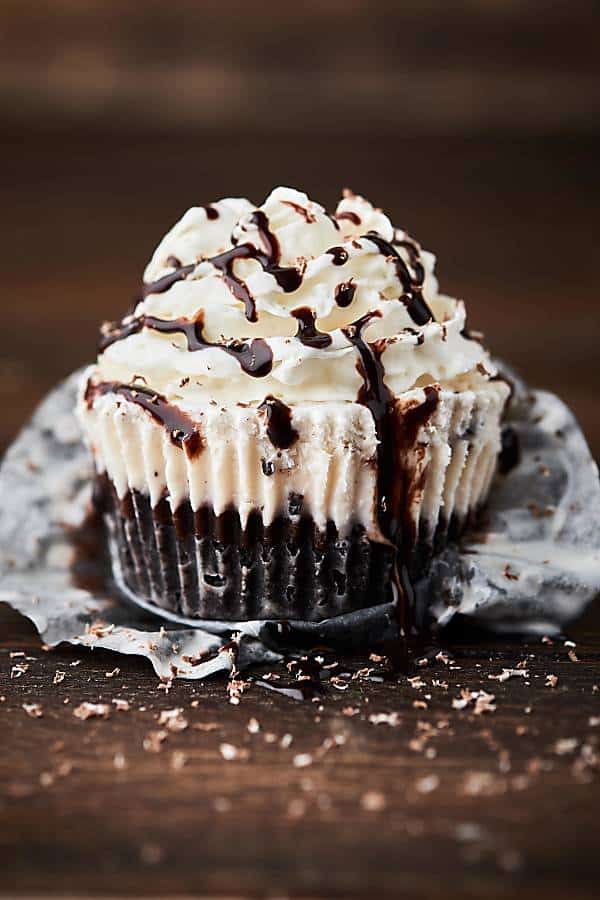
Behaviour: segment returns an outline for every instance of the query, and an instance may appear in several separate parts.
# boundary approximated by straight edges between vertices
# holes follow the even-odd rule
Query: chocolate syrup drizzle
[[[335,218],[338,220],[347,220],[356,226],[360,226],[362,219],[354,212],[349,210],[347,211],[343,211],[335,214]]]
[[[250,215],[250,222],[256,226],[261,240],[265,247],[264,252],[247,242],[235,246],[231,249],[206,260],[220,271],[227,286],[233,295],[244,304],[246,319],[251,322],[257,322],[257,316],[255,300],[244,281],[234,274],[234,262],[239,259],[252,259],[257,261],[268,274],[272,275],[285,293],[291,293],[299,288],[302,282],[302,274],[294,267],[283,267],[279,266],[280,256],[280,248],[276,237],[270,230],[267,216],[261,210],[257,210]],[[177,269],[154,282],[143,285],[143,297],[156,293],[164,292],[176,282],[185,278],[195,269],[198,263],[178,267]]]
[[[347,250],[343,247],[339,246],[336,246],[331,248],[326,251],[327,254],[332,256],[333,265],[340,266],[344,265],[348,261],[349,257]]]
[[[351,304],[355,294],[356,288],[351,279],[349,281],[340,283],[335,287],[334,298],[337,305],[342,308],[346,308]]]
[[[363,332],[373,319],[381,317],[381,312],[377,310],[368,313],[343,330],[346,337],[356,348],[360,357],[357,367],[363,380],[357,400],[369,409],[374,421],[377,440],[377,518],[381,532],[395,547],[399,547],[403,538],[409,537],[410,520],[407,514],[409,509],[411,474],[404,471],[402,464],[402,452],[414,446],[419,430],[429,419],[437,407],[439,400],[439,389],[433,385],[425,387],[425,402],[401,413],[396,404],[396,398],[386,385],[381,357],[387,341],[381,340],[370,343],[363,338]],[[410,628],[410,605],[407,593],[397,572],[397,585],[399,589],[400,631],[406,636]],[[406,516],[402,521],[403,510]]]
[[[393,259],[398,277],[402,285],[404,294],[400,301],[405,303],[408,313],[417,325],[424,325],[433,320],[433,315],[423,296],[423,286],[425,274],[419,255],[418,248],[412,241],[406,240],[397,241],[397,245],[405,248],[409,254],[414,272],[414,278],[395,246],[388,242],[376,232],[370,231],[362,237],[369,240],[376,245],[381,253]]]
[[[239,259],[255,259],[267,273],[273,276],[285,293],[292,293],[302,285],[303,273],[294,266],[280,267],[281,250],[277,238],[270,229],[268,218],[262,210],[255,210],[249,218],[250,223],[256,226],[264,251],[246,242],[206,260],[219,271],[232,294],[243,303],[246,319],[252,323],[258,320],[255,300],[244,281],[234,274],[234,262]],[[401,300],[405,303],[408,313],[418,326],[433,320],[433,315],[422,295],[425,272],[420,258],[418,245],[406,237],[391,244],[376,232],[371,231],[361,237],[371,241],[381,253],[393,260],[404,292]],[[177,282],[186,278],[195,269],[197,262],[181,266],[176,258],[170,257],[168,261],[174,265],[174,270],[151,283],[143,284],[142,298],[154,293],[164,292]],[[351,304],[355,288],[348,282],[336,287],[336,302],[343,307]],[[350,257],[345,247],[335,246],[325,252],[332,256],[333,265],[343,266]],[[350,219],[356,225],[360,224],[360,217],[351,211],[339,213],[338,218]],[[402,246],[409,254],[413,275],[395,247]],[[304,207],[288,202],[309,223],[311,214]],[[214,219],[219,211],[207,205],[207,216]]]
[[[186,278],[196,267],[197,263],[194,263],[176,267],[173,272],[168,273],[152,283],[143,283],[142,288],[142,299],[151,294],[164,292],[171,288],[173,284]],[[174,258],[168,258],[173,262],[179,262]]]
[[[128,385],[113,381],[94,384],[89,380],[86,387],[84,398],[88,408],[92,407],[95,397],[111,393],[120,395],[129,401],[138,405],[150,413],[157,422],[166,428],[172,443],[184,449],[188,458],[195,458],[202,450],[204,446],[198,423],[193,421],[189,415],[176,406],[168,402],[165,397],[145,387]]]
[[[293,445],[299,437],[298,433],[291,424],[292,416],[292,412],[289,406],[281,401],[269,395],[265,399],[258,407],[259,410],[265,410],[267,419],[267,434],[272,444],[279,449],[287,449]]]
[[[330,334],[321,332],[316,328],[316,314],[308,307],[300,307],[292,311],[291,315],[298,320],[298,328],[296,336],[303,345],[316,349],[324,349],[332,344],[332,339]]]
[[[112,344],[146,328],[165,334],[182,333],[186,339],[188,351],[194,352],[212,348],[219,349],[235,358],[244,372],[254,377],[264,377],[270,373],[274,356],[268,344],[263,338],[256,338],[249,341],[232,340],[225,343],[208,341],[203,335],[204,321],[202,312],[193,320],[185,318],[166,320],[147,315],[141,315],[124,325],[118,326],[106,332],[100,341],[99,348],[100,353]]]

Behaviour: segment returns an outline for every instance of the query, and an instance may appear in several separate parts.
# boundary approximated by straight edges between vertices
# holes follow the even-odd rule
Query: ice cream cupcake
[[[161,241],[145,271],[142,296],[122,322],[103,325],[97,363],[86,371],[79,398],[79,416],[93,456],[116,580],[131,597],[188,618],[234,620],[271,618],[317,620],[393,599],[406,603],[402,573],[417,578],[450,531],[458,534],[486,500],[500,447],[500,419],[508,393],[481,344],[466,332],[464,303],[438,293],[433,257],[366,200],[347,190],[333,215],[295,189],[276,188],[259,208],[240,198],[191,208]]]

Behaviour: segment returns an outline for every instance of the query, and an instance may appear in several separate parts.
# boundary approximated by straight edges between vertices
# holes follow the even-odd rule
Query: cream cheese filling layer
[[[259,510],[266,525],[301,499],[301,514],[311,516],[320,529],[333,522],[343,537],[356,523],[362,525],[373,540],[382,540],[376,514],[377,494],[377,439],[372,415],[359,403],[309,403],[292,406],[291,423],[298,436],[290,448],[278,449],[270,440],[265,412],[254,407],[207,405],[197,418],[204,447],[199,453],[187,454],[145,410],[110,392],[95,399],[89,410],[82,398],[80,408],[98,472],[106,472],[121,499],[131,490],[149,494],[154,507],[166,494],[174,511],[188,499],[194,510],[209,505],[218,515],[231,506],[238,508],[243,528],[251,512]],[[415,445],[398,456],[398,478],[405,474],[421,488],[411,494],[408,514],[415,530],[422,526],[433,532],[442,513],[448,522],[454,514],[463,518],[486,498],[500,447],[498,422],[509,389],[502,382],[491,382],[477,390],[441,391],[435,413],[418,432]],[[414,389],[401,398],[398,411],[423,403],[423,389]]]

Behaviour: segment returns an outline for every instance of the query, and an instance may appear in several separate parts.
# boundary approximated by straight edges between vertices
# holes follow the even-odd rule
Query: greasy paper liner
[[[66,642],[148,657],[159,676],[197,678],[255,662],[273,664],[289,646],[326,645],[340,649],[374,645],[396,634],[394,603],[385,603],[315,623],[298,621],[252,621],[236,623],[204,620],[193,628],[190,621],[166,612],[162,620],[122,600],[115,589],[101,581],[101,547],[92,542],[82,564],[80,544],[90,509],[93,471],[73,410],[79,373],[75,373],[47,397],[6,454],[0,470],[0,598],[34,622],[44,642],[50,646]],[[428,576],[415,585],[417,616],[441,628],[458,615],[497,632],[554,633],[579,614],[600,589],[600,486],[598,472],[574,417],[561,401],[549,393],[518,389],[506,422],[516,438],[515,464],[506,475],[498,475],[491,490],[484,528],[467,535],[461,545],[452,544],[434,558]]]
[[[331,522],[326,530],[320,530],[308,516],[295,522],[281,515],[265,528],[258,512],[250,516],[246,528],[241,530],[239,513],[231,508],[217,516],[207,507],[194,513],[187,502],[173,512],[165,499],[152,510],[148,496],[133,492],[120,501],[108,480],[101,476],[96,483],[116,582],[131,599],[193,619],[222,619],[234,622],[256,619],[300,619],[318,621],[392,600],[393,551],[388,546],[369,541],[363,528],[357,526],[342,540]]]
[[[202,412],[204,450],[191,458],[170,440],[166,431],[134,403],[110,392],[81,407],[83,425],[99,471],[97,497],[103,508],[115,578],[131,598],[189,618],[241,621],[256,619],[298,619],[318,621],[391,600],[395,555],[389,544],[373,534],[372,512],[376,475],[371,454],[343,449],[354,446],[356,423],[346,404],[317,404],[319,411],[301,405],[293,411],[298,440],[286,459],[264,472],[265,437],[261,434],[261,417],[256,410],[207,406]],[[397,479],[404,487],[399,519],[398,568],[404,567],[411,582],[423,575],[434,551],[444,547],[449,529],[456,538],[482,505],[488,493],[500,448],[500,419],[509,387],[499,380],[477,390],[440,391],[435,405],[405,447],[399,447]],[[333,455],[325,466],[314,465],[326,445]],[[370,496],[368,523],[363,522],[366,496]],[[299,475],[306,494],[295,493]],[[409,395],[404,401],[409,409],[418,399]]]

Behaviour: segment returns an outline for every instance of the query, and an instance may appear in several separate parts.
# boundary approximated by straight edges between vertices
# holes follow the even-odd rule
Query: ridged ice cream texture
[[[358,521],[377,540],[376,477],[377,434],[371,412],[357,401],[363,382],[356,349],[343,330],[368,313],[376,313],[362,333],[369,343],[384,341],[380,358],[386,384],[402,410],[422,402],[424,386],[439,384],[440,400],[435,414],[422,430],[418,465],[431,469],[423,490],[413,497],[415,518],[435,524],[440,513],[463,515],[487,493],[499,444],[499,418],[508,390],[504,383],[490,380],[496,371],[481,343],[464,335],[466,316],[463,302],[439,293],[432,254],[418,248],[425,273],[423,294],[435,319],[417,326],[407,311],[396,266],[367,236],[372,231],[393,244],[412,273],[412,258],[399,242],[408,237],[365,199],[346,191],[333,217],[302,192],[277,187],[261,207],[280,250],[279,266],[296,266],[303,274],[299,288],[287,294],[254,258],[235,260],[235,275],[244,281],[256,305],[256,321],[252,322],[209,258],[244,242],[264,250],[253,214],[257,208],[245,199],[225,199],[204,207],[192,207],[160,242],[143,274],[147,286],[173,271],[174,266],[194,264],[193,271],[161,293],[148,292],[133,313],[167,320],[203,316],[204,336],[210,342],[264,338],[274,355],[270,373],[262,378],[247,374],[236,359],[216,347],[190,353],[183,334],[162,334],[147,328],[109,345],[86,375],[96,382],[138,383],[155,390],[198,422],[207,451],[191,459],[145,411],[115,394],[97,396],[90,410],[82,400],[79,407],[98,470],[108,472],[120,496],[133,489],[150,493],[153,504],[167,491],[173,510],[188,497],[194,509],[209,503],[217,513],[234,503],[243,523],[252,509],[260,509],[266,523],[283,510],[291,493],[304,496],[303,508],[321,528],[331,519],[341,531]],[[258,407],[267,395],[289,404],[298,439],[288,450],[275,448],[268,437],[266,418]],[[299,325],[292,311],[304,307],[314,311],[317,329],[332,336],[328,347],[308,348],[295,335]],[[343,308],[334,299],[339,284],[354,286],[352,302]],[[342,246],[348,258],[339,266],[329,249]]]

